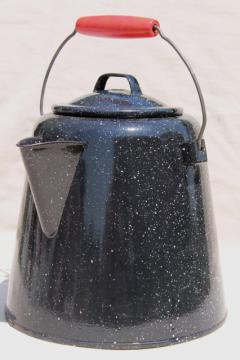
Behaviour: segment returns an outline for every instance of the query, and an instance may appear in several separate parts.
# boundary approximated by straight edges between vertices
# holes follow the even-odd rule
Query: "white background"
[[[4,305],[7,280],[14,244],[14,233],[16,228],[24,178],[24,169],[15,143],[22,138],[31,136],[33,128],[39,116],[39,95],[44,74],[51,57],[57,46],[73,29],[77,18],[84,15],[107,14],[135,15],[159,18],[163,31],[177,43],[191,63],[199,79],[206,101],[208,116],[208,124],[205,138],[207,145],[213,199],[223,266],[229,311],[229,317],[225,326],[214,334],[199,340],[165,349],[130,352],[93,351],[55,345],[32,339],[9,328],[3,321],[3,315],[0,314],[0,341],[6,352],[13,354],[16,349],[27,351],[25,358],[31,358],[31,351],[35,350],[34,358],[40,358],[44,355],[79,357],[83,354],[106,358],[113,356],[164,356],[164,359],[179,356],[186,359],[207,357],[216,355],[220,358],[240,359],[238,342],[240,314],[239,269],[238,263],[240,222],[240,115],[240,2],[232,0],[123,0],[119,1],[109,0],[90,1],[76,0],[43,0],[39,1],[21,0],[0,0],[0,52],[0,112],[1,116],[0,167],[0,217],[1,221],[0,252],[0,267],[3,281],[0,286],[0,306]],[[78,34],[64,49],[52,72],[47,90],[45,107],[48,112],[52,103],[65,102],[91,91],[98,76],[106,72],[116,72],[131,73],[137,77],[144,93],[170,104],[184,107],[185,111],[201,120],[199,104],[192,82],[183,65],[171,48],[159,38],[136,40],[116,40],[85,37]],[[119,87],[126,87],[124,80],[116,79],[108,85]]]

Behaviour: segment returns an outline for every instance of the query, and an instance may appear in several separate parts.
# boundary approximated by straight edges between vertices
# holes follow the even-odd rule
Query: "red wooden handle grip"
[[[158,34],[153,30],[154,25],[160,26],[158,21],[154,19],[141,17],[129,16],[107,15],[101,16],[93,16],[81,17],[77,20],[76,25],[76,31],[82,34],[86,35],[102,37],[121,38],[140,38],[153,37]]]

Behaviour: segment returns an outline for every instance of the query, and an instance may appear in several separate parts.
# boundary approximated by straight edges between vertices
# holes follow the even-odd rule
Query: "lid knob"
[[[114,73],[107,73],[102,75],[98,78],[98,79],[95,85],[94,90],[96,92],[100,92],[105,90],[105,87],[107,82],[110,77],[119,77],[126,78],[128,82],[130,87],[131,95],[141,95],[142,93],[140,86],[137,80],[134,76],[128,74]]]

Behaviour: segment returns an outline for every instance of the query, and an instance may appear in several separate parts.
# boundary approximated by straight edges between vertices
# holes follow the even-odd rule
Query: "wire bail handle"
[[[200,103],[202,115],[202,124],[197,138],[197,142],[200,150],[204,147],[203,134],[205,130],[207,121],[207,117],[205,104],[202,92],[199,83],[193,70],[189,63],[174,42],[164,35],[157,20],[149,18],[130,16],[106,15],[101,15],[99,16],[94,16],[80,17],[77,21],[74,31],[69,35],[64,40],[57,49],[52,58],[46,72],[42,86],[40,100],[40,114],[43,115],[43,108],[45,91],[49,75],[53,65],[58,55],[66,43],[78,32],[85,35],[116,38],[139,38],[154,37],[158,34],[164,40],[170,44],[171,46],[177,53],[185,65],[191,76],[197,91]]]

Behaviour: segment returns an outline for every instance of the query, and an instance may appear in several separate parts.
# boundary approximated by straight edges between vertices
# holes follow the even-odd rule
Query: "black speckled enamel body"
[[[86,147],[78,163],[57,234],[52,238],[47,238],[42,231],[31,192],[27,184],[18,232],[17,245],[11,277],[6,312],[8,320],[13,326],[33,335],[63,343],[92,347],[126,349],[166,345],[188,340],[211,332],[223,322],[226,313],[222,291],[221,276],[219,270],[217,246],[207,173],[207,162],[188,161],[184,153],[185,145],[194,143],[196,139],[196,123],[187,116],[113,118],[109,117],[83,117],[52,114],[42,118],[35,131],[35,136],[47,141],[78,141],[84,143]]]

